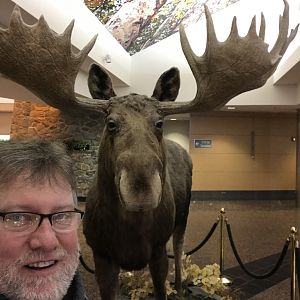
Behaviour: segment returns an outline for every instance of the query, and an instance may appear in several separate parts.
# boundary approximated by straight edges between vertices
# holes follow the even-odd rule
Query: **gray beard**
[[[72,253],[67,253],[63,248],[56,249],[58,257],[67,257],[67,259],[57,272],[51,276],[45,277],[34,276],[26,277],[22,276],[18,271],[18,266],[23,265],[25,260],[26,262],[29,257],[37,259],[41,259],[45,256],[39,251],[32,251],[32,253],[14,262],[9,262],[0,260],[0,294],[3,294],[10,299],[15,300],[61,300],[66,294],[78,267],[79,249],[78,249]]]

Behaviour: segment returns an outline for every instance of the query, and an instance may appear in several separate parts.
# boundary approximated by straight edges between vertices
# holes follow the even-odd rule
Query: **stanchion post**
[[[225,209],[223,208],[221,208],[219,217],[220,223],[220,278],[223,284],[230,284],[231,282],[228,278],[224,277],[224,233],[225,215]]]
[[[300,300],[300,276],[299,263],[298,258],[300,261],[300,257],[298,257],[300,256],[296,257],[296,282],[298,282],[298,297]],[[295,243],[295,252],[297,249],[298,256],[299,254],[299,240],[297,239]]]
[[[296,300],[296,242],[297,230],[295,227],[291,227],[291,230],[289,238],[291,243],[291,284],[291,300]]]
[[[220,219],[220,265],[221,279],[224,271],[224,221],[225,209],[223,208],[221,208],[219,217]]]

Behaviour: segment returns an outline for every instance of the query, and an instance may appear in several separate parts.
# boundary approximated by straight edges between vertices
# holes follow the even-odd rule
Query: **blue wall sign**
[[[194,139],[194,148],[211,148],[212,146],[212,140],[210,139]]]

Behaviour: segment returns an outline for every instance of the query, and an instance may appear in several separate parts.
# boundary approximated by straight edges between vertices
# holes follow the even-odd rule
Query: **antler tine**
[[[231,30],[229,36],[230,37],[237,37],[238,35],[237,21],[237,17],[236,19],[235,15],[232,21]]]
[[[297,33],[299,28],[299,23],[295,28],[290,31],[290,34],[286,42],[286,43],[282,49],[280,53],[280,55],[283,55],[288,47],[290,43],[295,37]]]
[[[255,17],[253,19],[246,37],[240,37],[237,31],[235,18],[233,19],[231,31],[229,36],[225,42],[220,42],[217,40],[212,19],[209,10],[205,7],[206,22],[207,28],[207,40],[206,49],[203,55],[199,57],[195,55],[190,46],[183,28],[180,28],[180,35],[182,50],[189,64],[197,84],[197,92],[193,101],[179,103],[163,102],[159,104],[160,112],[164,115],[183,113],[197,111],[208,111],[223,106],[232,98],[244,92],[261,87],[274,72],[281,58],[290,43],[294,38],[297,32],[298,26],[287,37],[289,24],[289,9],[286,0],[284,0],[284,11],[277,40],[274,47],[269,54],[268,49],[268,45],[264,42],[265,28],[265,21],[262,14],[259,36],[256,32]]]
[[[255,37],[257,36],[256,29],[256,17],[255,15],[252,19],[250,27],[248,31],[248,36],[251,36]]]
[[[207,48],[208,50],[208,46],[211,42],[213,44],[218,42],[216,35],[214,26],[211,14],[207,6],[208,5],[204,5],[205,11],[206,20],[207,32]]]
[[[259,36],[263,41],[265,38],[265,18],[263,13],[261,13],[261,22],[260,27]]]
[[[97,39],[97,36],[99,35],[95,35],[83,49],[76,54],[75,53],[75,57],[77,57],[79,63],[81,64],[84,60],[93,47]]]
[[[284,9],[282,17],[280,14],[279,19],[279,32],[278,37],[270,53],[271,56],[273,61],[278,64],[283,54],[287,48],[288,46],[289,37],[286,35],[288,35],[289,23],[285,21],[288,20],[289,16],[289,5],[287,1],[283,0],[284,2]]]
[[[35,25],[28,25],[23,21],[19,7],[15,6],[11,18],[8,29],[0,28],[0,72],[8,78],[25,87],[49,105],[67,112],[78,112],[79,108],[87,110],[102,110],[101,105],[106,107],[106,101],[98,101],[94,109],[89,103],[83,102],[76,98],[74,90],[75,80],[80,66],[92,48],[96,40],[97,36],[93,37],[91,41],[80,51],[76,53],[72,52],[71,36],[74,24],[74,19],[61,35],[52,31],[42,15]]]

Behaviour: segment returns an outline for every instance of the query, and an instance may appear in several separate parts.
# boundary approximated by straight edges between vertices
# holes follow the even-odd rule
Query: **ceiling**
[[[125,49],[131,54],[137,53],[140,49],[144,49],[157,42],[177,32],[179,24],[187,22],[196,19],[191,12],[193,8],[203,9],[202,2],[207,2],[211,9],[217,11],[239,0],[228,0],[186,1],[187,6],[184,6],[185,1],[170,1],[168,0],[154,1],[129,0],[123,1],[114,1],[122,4],[117,12],[112,10],[110,16],[106,21],[106,28],[114,34],[124,49]],[[295,48],[280,66],[274,75],[272,80],[276,86],[289,86],[293,85],[298,87],[298,98],[300,103],[300,48]],[[282,112],[289,112],[294,111],[299,108],[299,105],[237,105],[229,103],[230,104],[222,108],[222,110],[228,110],[229,105],[231,107],[235,106],[235,111],[259,111]],[[0,22],[5,28],[8,25],[11,12],[15,4],[12,0],[0,0]],[[130,19],[133,14],[130,10],[124,13],[125,17],[118,25],[118,30],[113,31],[123,12],[130,3],[133,9],[141,13],[138,24],[135,17]],[[113,1],[98,1],[99,6],[89,7],[97,17],[103,17],[103,12],[105,8],[105,2],[115,2]],[[22,10],[23,20],[29,24],[35,23],[36,19],[32,14]],[[27,92],[21,87],[16,88],[8,83],[7,88],[11,90],[13,89],[20,90],[18,95],[22,98],[22,94]],[[112,72],[110,73],[116,85],[122,86],[123,82]],[[143,9],[133,8],[133,4],[138,5],[144,4]],[[86,61],[83,67],[85,72],[90,64],[90,63]],[[158,10],[153,3],[163,4]],[[170,6],[170,2],[177,3],[179,7]],[[183,115],[178,119],[185,119],[189,115]],[[181,12],[181,18],[178,17],[174,19],[175,16]],[[86,5],[89,6],[90,1],[86,0]],[[120,40],[120,34],[125,38]],[[173,24],[175,19],[179,22]],[[154,26],[151,22],[155,19]],[[120,33],[120,27],[124,32]],[[128,34],[128,28],[132,29]],[[134,28],[134,24],[139,26]],[[145,40],[141,37],[145,35]],[[127,35],[123,34],[126,30]],[[297,38],[300,38],[299,32]]]

